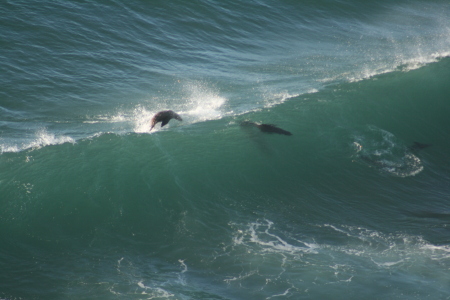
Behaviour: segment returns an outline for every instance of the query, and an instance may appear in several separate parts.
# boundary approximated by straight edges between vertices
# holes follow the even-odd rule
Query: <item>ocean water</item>
[[[152,1],[34,1],[5,0],[0,3],[0,299],[450,299],[450,4],[448,0],[360,1],[352,0]],[[150,131],[150,120],[155,113],[166,108],[176,111],[184,119]],[[257,127],[241,126],[242,121],[272,124],[291,132],[292,136],[262,133]]]

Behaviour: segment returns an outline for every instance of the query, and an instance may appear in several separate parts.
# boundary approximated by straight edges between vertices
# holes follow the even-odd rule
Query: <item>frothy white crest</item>
[[[415,54],[397,54],[393,60],[384,62],[380,61],[374,65],[368,66],[356,71],[352,74],[345,75],[345,76],[349,82],[355,82],[371,78],[375,76],[398,71],[407,72],[418,69],[432,63],[438,62],[441,59],[450,55],[450,51],[436,52],[430,53],[425,51],[424,53],[419,52]]]
[[[28,149],[32,148],[37,149],[47,146],[51,145],[55,145],[67,143],[75,143],[75,141],[72,137],[63,135],[57,136],[53,133],[49,133],[45,128],[38,130],[35,134],[35,138],[30,141],[11,145],[5,144],[0,145],[0,153],[9,152],[19,152]]]
[[[0,144],[0,154],[8,152],[17,152],[21,151],[21,147],[20,149],[17,145],[6,145],[2,144],[1,146]]]
[[[168,107],[160,105],[155,109],[149,110],[139,104],[134,110],[132,118],[134,125],[133,131],[137,133],[148,133],[150,130],[150,123],[153,116],[159,111],[169,109],[174,111],[180,115],[183,120],[181,125],[185,125],[208,120],[220,119],[225,114],[222,109],[227,100],[226,98],[219,95],[219,93],[206,86],[206,84],[199,82],[191,82],[183,84],[183,94],[186,96],[180,96],[179,100],[173,103]],[[157,126],[151,131],[158,131],[161,127]],[[171,121],[168,126],[169,127],[175,123]]]
[[[219,119],[225,114],[222,110],[223,105],[227,102],[227,98],[220,96],[217,92],[206,86],[206,84],[198,82],[191,83],[185,84],[183,88],[186,95],[188,99],[186,105],[185,111],[180,112],[187,116],[187,120],[189,123],[193,123],[201,121]]]
[[[135,108],[133,113],[134,127],[134,132],[139,133],[144,133],[149,132],[150,128],[150,122],[153,116],[156,112],[149,111],[140,105]]]
[[[36,132],[37,139],[32,142],[29,146],[24,148],[39,148],[50,145],[54,145],[61,144],[69,142],[70,143],[75,143],[74,139],[68,136],[56,136],[52,133],[46,132],[48,131],[44,128]]]
[[[285,92],[283,93],[279,93],[268,96],[265,100],[265,107],[267,108],[272,107],[285,102],[286,100],[297,97],[301,94],[292,94]],[[307,93],[313,93],[318,91],[314,89],[312,89]]]

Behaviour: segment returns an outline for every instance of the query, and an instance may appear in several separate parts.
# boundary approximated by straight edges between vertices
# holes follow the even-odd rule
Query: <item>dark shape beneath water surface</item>
[[[293,134],[290,132],[280,128],[273,124],[259,124],[252,122],[248,121],[244,121],[239,124],[242,126],[252,126],[257,128],[262,132],[271,134],[273,133],[291,136]]]

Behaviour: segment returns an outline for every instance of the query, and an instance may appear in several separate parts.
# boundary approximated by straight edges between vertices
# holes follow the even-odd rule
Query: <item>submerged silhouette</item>
[[[156,124],[160,122],[161,122],[161,127],[165,126],[172,118],[174,118],[180,121],[182,121],[182,119],[178,114],[171,110],[164,110],[166,111],[161,111],[155,114],[152,119],[151,121],[151,125],[150,132]]]
[[[261,131],[265,133],[270,133],[268,134],[274,133],[278,134],[287,135],[289,136],[293,134],[292,133],[283,129],[280,128],[275,125],[271,124],[259,124],[252,122],[248,121],[244,121],[239,124],[242,126],[251,126],[256,127]]]
[[[417,142],[413,142],[415,143],[408,148],[413,151],[418,150],[420,150],[431,146],[431,144],[426,144]]]

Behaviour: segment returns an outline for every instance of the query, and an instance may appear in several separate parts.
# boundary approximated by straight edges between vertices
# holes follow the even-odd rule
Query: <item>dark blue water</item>
[[[450,297],[450,37],[449,1],[408,1],[365,3],[358,1],[265,1],[228,2],[98,1],[4,1],[0,8],[0,299],[446,299]],[[184,119],[150,131],[150,120],[157,111],[172,109]],[[274,124],[293,135],[267,134],[252,124]]]

